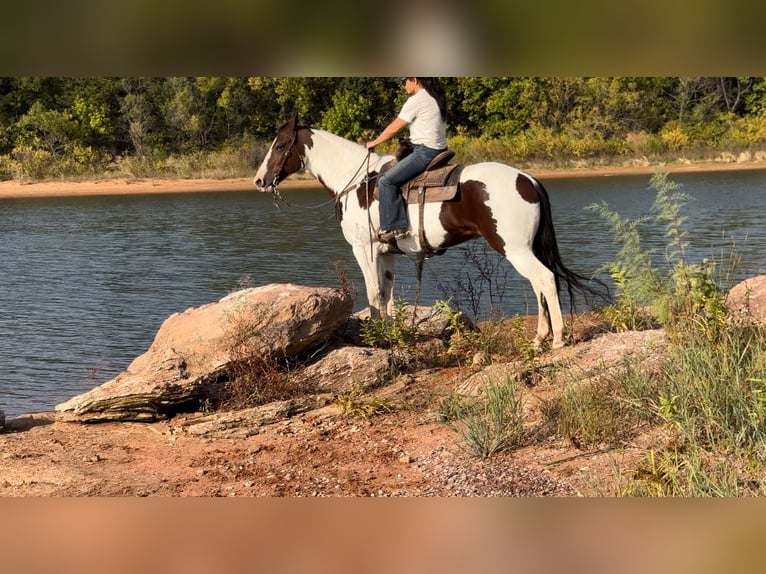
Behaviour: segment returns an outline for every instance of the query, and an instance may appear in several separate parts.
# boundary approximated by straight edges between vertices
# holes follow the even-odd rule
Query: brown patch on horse
[[[516,181],[516,189],[522,199],[532,204],[539,203],[540,199],[539,194],[534,183],[531,178],[522,173],[519,173]]]
[[[376,194],[375,194],[378,176],[378,172],[373,171],[368,174],[367,179],[362,181],[358,186],[356,190],[357,197],[360,209],[368,209],[370,205],[376,198]]]
[[[505,241],[497,234],[497,222],[493,215],[492,211],[486,203],[489,197],[484,183],[476,180],[469,180],[460,184],[455,200],[443,202],[439,218],[442,225],[448,234],[445,240],[437,249],[445,249],[476,237],[483,236],[490,246],[503,256],[505,255]]]

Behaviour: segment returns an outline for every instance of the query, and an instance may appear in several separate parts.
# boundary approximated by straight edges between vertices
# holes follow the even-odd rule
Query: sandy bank
[[[55,196],[82,196],[177,193],[220,191],[256,191],[251,178],[239,178],[235,179],[145,179],[135,180],[119,179],[84,181],[49,181],[29,183],[14,181],[0,181],[0,198],[48,197]],[[528,172],[543,180],[561,178],[610,176],[651,174],[658,170],[658,165],[643,166],[554,169],[527,169]],[[664,166],[663,170],[669,173],[751,170],[766,170],[766,162],[730,163],[711,163],[702,163],[671,165]],[[314,178],[289,178],[280,184],[282,190],[317,187],[321,186]]]

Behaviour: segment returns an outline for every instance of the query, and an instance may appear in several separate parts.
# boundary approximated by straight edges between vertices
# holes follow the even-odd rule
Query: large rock
[[[56,406],[58,420],[85,422],[112,421],[150,421],[167,416],[197,402],[201,392],[225,373],[232,360],[241,357],[242,349],[255,354],[277,353],[292,356],[303,352],[326,340],[351,314],[353,303],[349,294],[337,289],[307,287],[289,284],[274,284],[238,291],[212,303],[171,315],[162,325],[148,351],[134,360],[123,373],[100,386]]]
[[[726,304],[731,315],[738,317],[744,317],[750,320],[761,323],[766,323],[766,275],[762,275],[749,278],[734,286],[727,295]]]

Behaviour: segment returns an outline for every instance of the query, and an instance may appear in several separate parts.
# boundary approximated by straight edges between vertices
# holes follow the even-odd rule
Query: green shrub
[[[362,342],[368,346],[389,348],[397,350],[413,350],[418,334],[418,329],[413,320],[413,315],[407,312],[407,305],[405,301],[398,299],[394,303],[394,313],[392,317],[376,319],[371,319],[362,323],[361,330]]]
[[[614,446],[631,437],[642,424],[657,418],[652,405],[658,391],[658,382],[655,376],[627,360],[618,370],[604,373],[593,381],[570,383],[561,394],[543,403],[542,414],[547,427],[554,433],[567,438],[578,448],[587,449],[602,444]]]
[[[481,458],[486,458],[521,445],[524,439],[522,403],[517,391],[515,381],[509,377],[502,381],[490,380],[484,388],[484,394],[480,397],[448,403],[453,408],[447,416],[446,404],[441,407],[445,423],[460,435],[465,446],[474,455]]]
[[[666,497],[707,497],[711,496],[728,497],[737,496],[739,492],[738,476],[735,468],[726,461],[717,460],[698,449],[693,449],[686,452],[672,450],[650,451],[621,488],[619,494],[623,496]]]

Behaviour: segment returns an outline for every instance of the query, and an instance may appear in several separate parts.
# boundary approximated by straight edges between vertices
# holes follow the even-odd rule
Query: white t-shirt
[[[410,139],[415,144],[421,144],[434,149],[442,149],[447,148],[446,125],[441,117],[438,104],[434,98],[422,87],[418,92],[409,97],[401,109],[398,117],[409,124]]]

